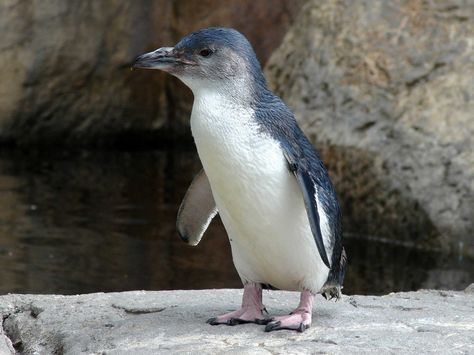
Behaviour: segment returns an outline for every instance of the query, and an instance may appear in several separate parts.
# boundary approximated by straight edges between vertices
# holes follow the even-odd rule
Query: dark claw
[[[205,322],[211,325],[217,325],[221,324],[217,322],[217,318],[216,317],[210,318]]]
[[[237,318],[230,318],[227,322],[226,324],[230,326],[234,326],[240,324],[241,324],[241,320]]]
[[[261,325],[266,325],[272,321],[272,318],[266,318],[262,319],[256,319],[255,322],[256,324]]]
[[[214,317],[209,319],[205,322],[211,325],[220,325],[225,324],[223,325],[233,326],[241,324],[253,323],[257,324],[262,325],[268,324],[271,320],[272,319],[256,319],[252,321],[248,320],[245,320],[237,318],[231,318],[225,322],[218,322],[216,317]]]
[[[300,323],[300,325],[297,330],[297,331],[301,333],[305,331],[308,327],[309,329],[309,326],[305,325],[302,323]]]
[[[269,323],[268,323],[265,328],[265,332],[268,332],[281,329],[283,328],[280,328],[281,322],[279,321],[273,321]]]
[[[261,321],[257,319],[253,320],[245,320],[237,318],[231,318],[228,322],[227,324],[232,326],[240,324],[245,324],[252,323],[261,324],[257,322]]]
[[[297,328],[281,327],[281,322],[279,321],[276,321],[268,323],[265,329],[265,332],[268,332],[278,330],[295,330],[301,333],[305,331],[305,330],[309,328],[309,325],[304,325],[302,322]]]

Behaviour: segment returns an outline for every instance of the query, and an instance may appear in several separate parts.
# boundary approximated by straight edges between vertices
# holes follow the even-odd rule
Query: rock
[[[5,355],[11,354],[15,354],[15,351],[13,346],[11,343],[10,339],[3,333],[3,329],[0,329],[0,354]]]
[[[159,46],[171,45],[192,30],[212,25],[233,26],[245,33],[255,44],[260,57],[265,60],[273,49],[278,45],[303,0],[227,1],[207,0],[198,2],[187,0],[177,3],[163,0],[153,1],[148,0],[103,2],[88,0],[77,2],[47,0],[40,3],[9,0],[0,4],[0,77],[0,141],[17,144],[54,144],[58,142],[74,144],[99,143],[105,141],[147,140],[159,131],[162,137],[183,133],[188,124],[191,93],[175,79],[158,72],[130,71],[130,64],[136,56]]]
[[[346,232],[436,249],[440,248],[474,255],[474,80],[474,6],[472,2],[455,0],[443,1],[344,1],[330,0],[307,3],[279,48],[267,63],[266,72],[270,85],[292,108],[305,131],[315,143],[328,167],[342,203]]]
[[[5,334],[4,327],[5,322],[9,315],[14,312],[15,308],[13,304],[14,297],[13,295],[10,299],[6,300],[0,300],[0,326],[1,324],[0,331],[0,354],[3,355],[14,354],[16,353],[12,343],[9,337]]]
[[[262,326],[251,324],[232,327],[224,326],[211,326],[205,323],[208,317],[234,309],[240,304],[241,290],[200,290],[196,291],[137,291],[106,294],[102,293],[72,296],[44,295],[12,295],[0,296],[0,313],[5,319],[3,329],[16,346],[16,350],[24,354],[103,354],[212,353],[276,354],[328,352],[345,354],[362,353],[469,353],[474,351],[474,295],[463,292],[443,291],[423,291],[391,294],[384,296],[344,296],[341,302],[328,302],[319,297],[314,310],[312,327],[302,334],[288,331],[265,333]],[[297,292],[264,292],[265,303],[270,314],[288,313],[298,302]],[[151,312],[126,312],[137,307]],[[31,308],[42,309],[40,314],[32,316]]]

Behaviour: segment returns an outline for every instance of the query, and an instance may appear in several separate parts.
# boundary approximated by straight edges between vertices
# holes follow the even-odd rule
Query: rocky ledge
[[[303,333],[284,331],[265,333],[262,326],[251,324],[236,326],[211,326],[205,323],[208,317],[234,309],[239,304],[241,290],[158,291],[137,291],[118,293],[102,293],[71,296],[49,295],[19,295],[15,294],[0,296],[0,312],[3,322],[0,332],[0,354],[124,354],[190,353],[281,354],[306,353],[427,353],[431,352],[465,354],[474,352],[474,283],[463,292],[427,290],[415,292],[392,293],[384,296],[344,296],[340,302],[328,302],[319,297],[314,310],[312,327]],[[298,301],[298,294],[289,292],[264,292],[265,303],[270,314],[288,313]]]

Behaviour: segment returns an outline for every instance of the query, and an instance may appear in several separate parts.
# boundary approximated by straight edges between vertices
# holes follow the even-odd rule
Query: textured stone
[[[295,111],[297,118],[320,150],[333,178],[343,206],[346,232],[376,237],[394,239],[398,242],[474,254],[474,21],[474,3],[470,1],[424,1],[392,0],[372,2],[368,0],[346,1],[309,1],[277,50],[265,66],[269,83]]]
[[[51,144],[56,142],[83,143],[99,143],[108,137],[113,140],[139,138],[141,142],[158,130],[172,134],[183,133],[188,126],[191,93],[175,79],[158,72],[130,71],[130,63],[138,55],[161,46],[172,45],[188,32],[212,25],[233,26],[245,33],[255,44],[259,56],[264,60],[279,43],[302,1],[276,0],[255,1],[247,0],[218,1],[214,0],[199,1],[184,0],[180,2],[140,0],[135,1],[53,0],[31,1],[9,0],[0,3],[0,96],[0,140],[20,144],[32,143]]]
[[[236,326],[211,326],[205,323],[208,317],[236,308],[240,303],[241,290],[201,290],[197,291],[172,291],[150,292],[139,291],[105,294],[101,293],[75,296],[40,295],[14,295],[0,296],[0,313],[5,319],[3,326],[5,332],[23,354],[131,354],[182,353],[288,354],[325,352],[345,354],[364,353],[395,353],[414,354],[435,352],[439,353],[466,354],[474,351],[474,294],[466,292],[440,291],[423,291],[391,294],[384,296],[344,296],[341,302],[329,302],[318,296],[313,315],[313,326],[304,333],[285,331],[264,333],[264,327],[252,324]],[[288,292],[264,292],[265,304],[270,314],[288,313],[297,303],[299,294]],[[130,313],[125,310],[139,308],[144,312]]]
[[[5,355],[11,354],[15,354],[15,351],[13,346],[11,343],[10,339],[5,335],[4,334],[3,329],[0,329],[0,354]]]

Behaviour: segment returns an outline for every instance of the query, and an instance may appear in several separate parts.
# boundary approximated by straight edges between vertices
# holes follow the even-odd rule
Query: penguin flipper
[[[290,148],[284,145],[282,146],[284,155],[289,165],[290,171],[295,175],[302,193],[310,225],[315,242],[321,258],[326,266],[331,269],[331,268],[323,241],[320,225],[320,220],[317,206],[316,189],[316,184],[308,170],[305,166],[304,161],[305,160],[299,161]]]
[[[189,244],[194,246],[199,243],[203,235],[213,218],[218,212],[207,176],[203,169],[195,177],[192,182],[186,193],[178,211],[177,220],[177,230],[181,239]]]

